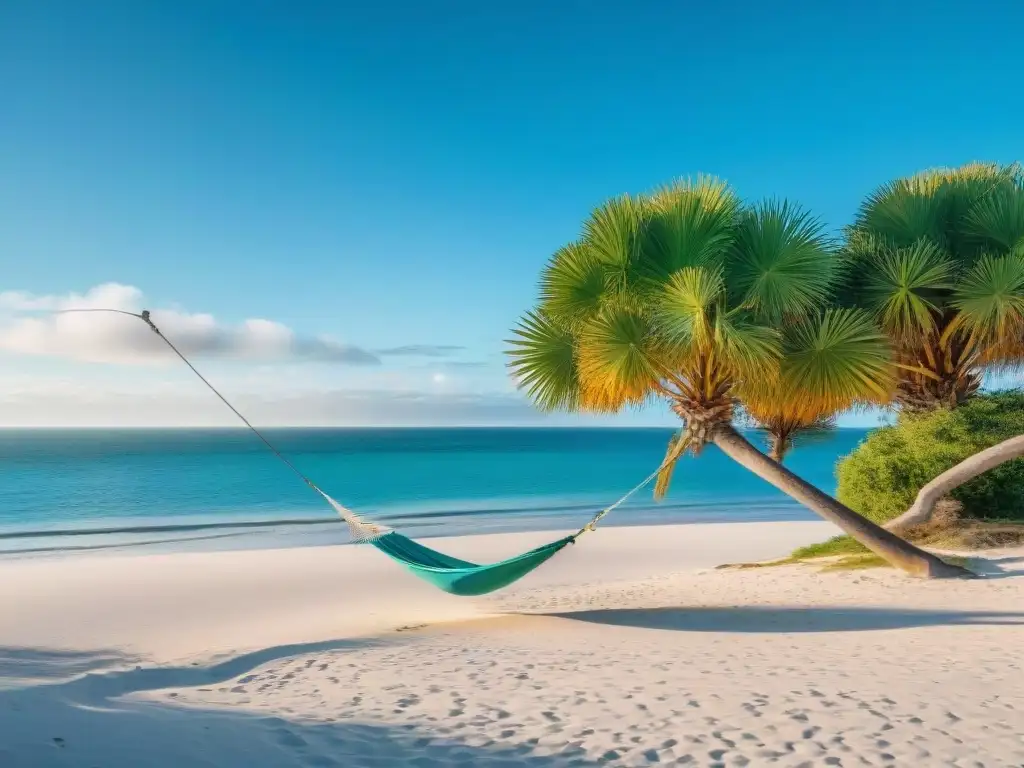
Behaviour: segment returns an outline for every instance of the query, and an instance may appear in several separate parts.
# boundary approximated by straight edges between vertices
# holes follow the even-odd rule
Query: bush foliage
[[[1014,390],[978,396],[956,410],[944,410],[923,415],[901,414],[896,424],[876,430],[851,454],[837,464],[837,499],[875,522],[885,522],[895,518],[911,505],[921,487],[941,473],[977,452],[1013,436],[1024,434],[1024,392]],[[1024,520],[1024,459],[1017,459],[995,468],[962,486],[950,495],[963,506],[961,517],[988,520]]]

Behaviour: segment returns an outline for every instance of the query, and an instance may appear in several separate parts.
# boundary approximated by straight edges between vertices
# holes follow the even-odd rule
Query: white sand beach
[[[504,592],[481,598],[452,598],[413,578],[372,548],[333,547],[205,553],[73,555],[0,561],[0,765],[4,768],[178,768],[182,766],[396,766],[443,767],[647,765],[738,766],[1024,766],[1024,679],[1020,651],[1024,630],[1024,550],[984,553],[985,580],[921,583],[888,570],[826,572],[807,566],[715,571],[718,563],[769,559],[834,532],[824,523],[750,523],[601,529]],[[500,559],[554,538],[549,532],[430,541],[432,546],[478,561]]]

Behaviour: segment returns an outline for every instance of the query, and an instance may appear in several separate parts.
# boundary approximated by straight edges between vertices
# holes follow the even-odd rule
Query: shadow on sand
[[[0,694],[0,764],[6,768],[141,768],[395,768],[402,765],[423,768],[517,768],[524,765],[540,768],[586,768],[607,764],[587,757],[579,747],[554,755],[538,750],[536,745],[510,739],[484,746],[462,744],[458,733],[441,732],[430,724],[379,725],[347,721],[332,723],[326,710],[322,719],[288,719],[239,711],[225,711],[130,700],[108,700],[101,705],[73,702],[44,687]]]
[[[885,630],[934,626],[987,625],[1024,625],[1024,613],[936,611],[858,607],[813,608],[758,606],[738,607],[664,607],[644,609],[609,609],[543,614],[549,616],[597,624],[688,632],[792,633]]]
[[[1006,578],[1024,577],[1024,570],[1019,567],[1006,568],[1024,562],[1024,557],[1018,556],[1006,556],[993,558],[968,558],[967,567],[987,580]]]
[[[173,687],[183,688],[217,684],[228,681],[274,661],[297,656],[380,646],[387,640],[351,640],[345,639],[276,646],[233,656],[204,666],[197,664],[186,666],[141,666],[141,660],[114,650],[83,651],[41,648],[0,647],[0,688],[29,687],[43,683],[58,686],[68,696],[101,699]]]
[[[481,747],[462,743],[458,732],[444,730],[444,723],[382,725],[334,720],[328,707],[315,717],[260,716],[258,712],[185,706],[129,695],[166,687],[188,687],[224,683],[272,661],[368,647],[368,642],[335,641],[269,648],[206,666],[120,669],[114,672],[104,667],[135,662],[112,651],[79,652],[0,647],[0,670],[15,686],[0,690],[0,765],[4,768],[62,768],[100,766],[104,768],[177,768],[181,766],[212,768],[389,768],[412,765],[422,768],[510,768],[527,765],[542,768],[586,768],[605,764],[588,758],[578,746],[553,755],[538,749],[536,744],[506,740]]]

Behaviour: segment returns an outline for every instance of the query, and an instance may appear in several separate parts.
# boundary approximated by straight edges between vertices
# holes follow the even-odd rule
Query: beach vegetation
[[[1024,434],[1024,392],[1011,390],[977,396],[957,409],[938,409],[930,412],[901,414],[895,424],[872,431],[853,453],[840,460],[837,466],[837,498],[852,509],[878,523],[886,523],[897,518],[914,503],[921,488],[965,459],[1003,441]],[[991,468],[950,491],[949,498],[958,503],[961,519],[1024,521],[1024,458],[1017,458]]]

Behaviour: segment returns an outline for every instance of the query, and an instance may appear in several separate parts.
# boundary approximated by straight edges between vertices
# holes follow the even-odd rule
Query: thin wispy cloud
[[[465,350],[465,347],[456,345],[441,345],[412,344],[400,346],[374,350],[379,356],[424,357],[439,358],[451,356]]]
[[[263,395],[230,391],[231,401],[253,422],[263,426],[467,426],[577,423],[576,417],[542,414],[521,398],[511,394],[485,393],[478,394],[438,391],[327,390],[294,394]],[[11,427],[203,426],[228,427],[241,425],[235,416],[208,392],[149,386],[138,391],[104,391],[68,384],[0,394],[0,426]]]
[[[490,367],[489,363],[482,361],[446,361],[438,365],[443,368],[457,370],[480,369]]]
[[[91,362],[149,365],[172,361],[171,352],[144,324],[122,315],[98,313],[40,314],[63,310],[107,308],[135,312],[142,311],[144,296],[137,287],[109,282],[95,287],[83,294],[39,295],[18,291],[0,292],[0,350],[19,354]],[[363,348],[324,337],[301,337],[284,324],[254,317],[236,325],[225,325],[209,314],[185,312],[173,309],[153,309],[152,318],[183,353],[188,356],[257,362],[306,361],[347,365],[378,365],[381,361],[378,355]]]

